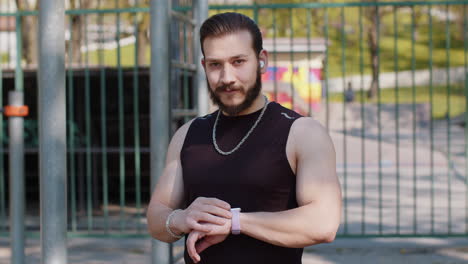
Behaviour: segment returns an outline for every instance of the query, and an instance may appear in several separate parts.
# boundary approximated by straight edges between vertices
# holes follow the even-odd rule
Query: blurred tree
[[[456,16],[456,22],[459,34],[458,32],[456,35],[456,39],[462,42],[467,38],[468,38],[468,10],[468,5],[464,5],[460,7],[462,8],[455,8],[451,11],[454,12]]]
[[[72,28],[71,37],[71,44],[73,48],[72,55],[72,61],[75,63],[81,63],[82,61],[81,48],[84,31],[83,33],[83,26],[85,22],[86,16],[80,15],[71,15]],[[91,7],[92,0],[70,0],[70,9],[87,9]]]
[[[369,48],[370,60],[372,75],[370,88],[368,91],[368,97],[373,99],[377,95],[378,87],[380,61],[379,60],[379,53],[378,32],[382,24],[384,17],[393,12],[394,8],[391,6],[372,6],[370,7],[366,7],[363,14],[364,18],[368,21],[366,30],[368,47]],[[363,0],[366,2],[371,2],[376,3],[380,1],[376,0]],[[384,1],[387,2],[392,2],[390,1]],[[396,8],[401,8],[397,6]],[[417,15],[420,17],[422,15]],[[416,19],[416,13],[415,16]]]
[[[38,54],[37,49],[37,32],[38,28],[37,26],[38,20],[36,16],[31,15],[29,16],[22,16],[21,23],[21,27],[23,43],[22,50],[24,60],[27,65],[37,65],[37,59]],[[16,2],[17,10],[21,11],[25,11],[38,10],[39,0],[15,0]]]
[[[149,41],[149,36],[150,18],[148,13],[143,13],[141,12],[136,14],[129,14],[125,16],[125,18],[129,24],[135,24],[135,28],[137,31],[137,44],[136,48],[138,49],[138,56],[137,61],[138,65],[143,65],[147,64],[148,58],[147,60],[147,55],[146,51],[148,48],[150,40]],[[125,7],[136,7],[134,6],[143,7],[149,7],[149,0],[126,0]]]

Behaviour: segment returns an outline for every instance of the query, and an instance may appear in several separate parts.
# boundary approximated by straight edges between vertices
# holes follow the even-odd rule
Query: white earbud
[[[259,63],[261,69],[262,68],[265,66],[265,62],[261,60]]]

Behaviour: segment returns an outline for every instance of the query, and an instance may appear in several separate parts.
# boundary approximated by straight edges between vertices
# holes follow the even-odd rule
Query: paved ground
[[[359,104],[349,105],[346,110],[346,122],[343,121],[343,104],[330,104],[330,134],[335,146],[337,157],[337,170],[343,190],[344,206],[342,224],[340,228],[341,233],[359,234],[363,232],[367,234],[376,234],[381,230],[386,234],[405,233],[429,234],[434,233],[445,234],[449,233],[466,234],[468,227],[468,188],[466,176],[465,136],[463,127],[454,119],[449,127],[446,120],[434,121],[432,132],[426,107],[418,104],[416,122],[413,123],[412,105],[400,105],[398,119],[396,117],[394,105],[381,105],[380,123],[378,119],[379,113],[376,105],[368,105],[362,110]],[[364,130],[362,128],[363,124],[361,110],[365,113]],[[316,116],[323,123],[324,116]]]
[[[412,239],[381,238],[377,239],[346,239],[342,238],[330,244],[319,245],[307,248],[303,257],[303,264],[337,264],[341,263],[352,264],[390,264],[397,263],[402,264],[406,263],[437,264],[457,264],[468,263],[468,238],[432,239],[426,239],[422,238]],[[146,239],[101,239],[75,238],[68,241],[69,264],[129,264],[150,263],[150,241]],[[33,264],[40,263],[40,248],[38,239],[27,239],[27,264]],[[9,264],[10,253],[7,239],[0,238],[0,264]]]

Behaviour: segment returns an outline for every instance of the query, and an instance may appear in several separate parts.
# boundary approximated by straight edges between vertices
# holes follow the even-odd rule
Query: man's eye
[[[245,61],[243,60],[236,60],[235,59],[234,64],[239,65],[243,63]]]
[[[218,67],[221,65],[218,63],[210,63],[210,65],[209,63],[210,67]]]

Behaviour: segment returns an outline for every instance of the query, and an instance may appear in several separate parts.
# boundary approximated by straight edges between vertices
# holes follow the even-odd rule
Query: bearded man
[[[200,29],[200,41],[203,55],[202,64],[204,68],[212,101],[220,109],[211,114],[194,119],[181,127],[174,135],[168,149],[166,166],[155,188],[147,211],[148,229],[152,237],[170,243],[186,236],[185,263],[226,264],[232,263],[253,264],[265,263],[300,264],[304,247],[333,241],[340,223],[341,193],[336,171],[335,152],[331,139],[324,128],[312,118],[304,117],[274,102],[269,102],[261,92],[261,74],[266,73],[268,62],[268,52],[262,48],[262,37],[258,26],[247,16],[236,13],[221,13],[213,16],[206,20]]]

